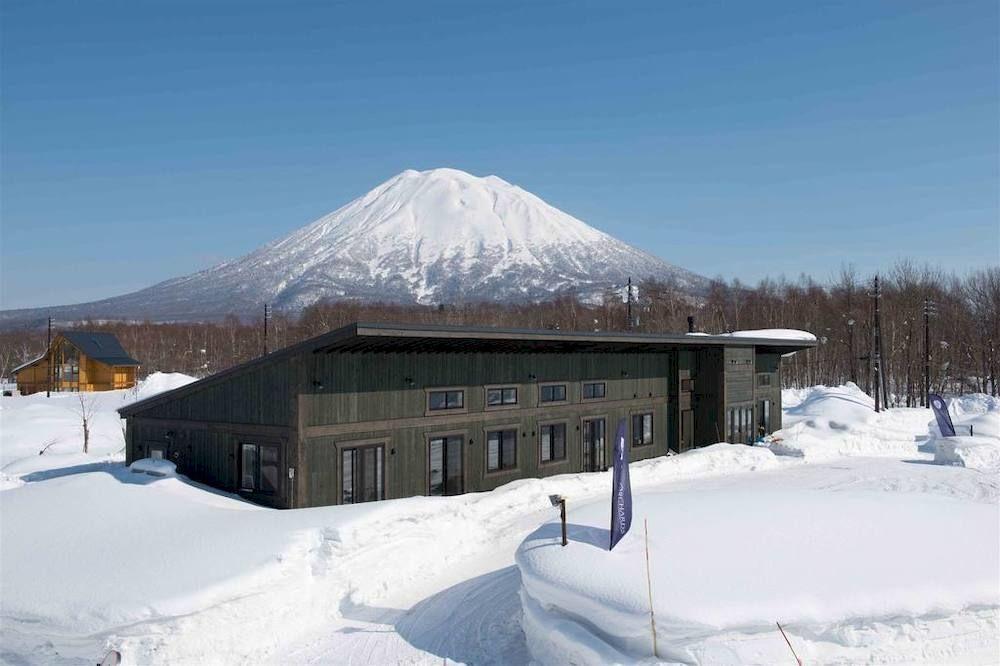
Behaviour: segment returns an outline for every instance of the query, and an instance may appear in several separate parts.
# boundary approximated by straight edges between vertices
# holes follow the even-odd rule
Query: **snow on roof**
[[[806,331],[794,329],[780,329],[764,329],[736,331],[722,335],[743,338],[753,338],[781,340],[810,341],[817,341],[816,335]]]
[[[31,366],[45,358],[45,354],[41,354],[43,355],[37,357],[18,366],[11,370],[11,374],[15,374],[20,371],[30,366]]]

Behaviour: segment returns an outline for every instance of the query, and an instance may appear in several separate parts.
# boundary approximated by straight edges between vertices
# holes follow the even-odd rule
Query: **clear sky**
[[[762,277],[807,273],[826,281],[847,261],[868,272],[905,256],[960,272],[1000,262],[1000,66],[998,1],[716,2],[335,2],[178,1],[64,2],[4,0],[2,6],[0,308],[79,302],[124,293],[241,255],[329,212],[406,168],[456,167],[479,175],[496,174],[603,230],[696,272],[753,282]]]

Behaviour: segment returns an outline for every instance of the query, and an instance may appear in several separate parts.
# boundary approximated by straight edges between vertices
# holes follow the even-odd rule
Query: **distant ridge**
[[[181,321],[217,319],[227,314],[256,314],[264,302],[292,312],[322,300],[353,300],[427,304],[491,301],[523,302],[543,300],[562,293],[597,294],[609,287],[648,278],[672,281],[679,289],[695,295],[704,291],[708,279],[670,264],[598,230],[544,202],[540,198],[495,176],[477,177],[456,169],[443,168],[425,171],[406,170],[339,209],[294,232],[247,255],[194,274],[172,279],[130,294],[77,305],[0,311],[0,323],[29,322],[51,315],[64,320],[88,318]]]

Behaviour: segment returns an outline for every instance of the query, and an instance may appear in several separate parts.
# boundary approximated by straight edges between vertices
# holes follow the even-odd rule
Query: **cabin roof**
[[[653,352],[689,348],[736,346],[752,346],[761,351],[785,354],[816,347],[816,340],[792,340],[780,338],[760,338],[697,334],[565,331],[483,327],[358,322],[340,328],[233,367],[187,385],[120,408],[119,414],[129,415],[160,402],[191,393],[249,369],[300,354],[383,352],[520,353],[571,353]]]
[[[108,365],[119,366],[136,366],[140,365],[139,361],[130,357],[113,333],[72,330],[60,332],[62,336],[68,340],[84,354],[92,359]]]

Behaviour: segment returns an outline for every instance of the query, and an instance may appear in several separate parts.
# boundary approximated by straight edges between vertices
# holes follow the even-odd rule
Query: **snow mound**
[[[724,335],[733,337],[746,338],[777,339],[795,341],[817,341],[816,335],[806,331],[794,329],[758,329],[756,330],[749,330],[735,331]]]
[[[170,461],[161,459],[144,458],[133,462],[129,467],[130,471],[134,473],[142,473],[156,477],[171,477],[176,476],[176,464]]]
[[[968,468],[994,474],[1000,474],[1000,440],[994,437],[970,436],[958,436],[954,437],[940,437],[935,440],[935,462],[939,464],[957,465]]]
[[[196,378],[182,373],[173,373],[157,372],[150,375],[138,383],[137,387],[133,390],[132,395],[128,396],[128,403],[135,402],[149,398],[157,394],[178,388],[196,381]]]
[[[738,484],[709,491],[637,493],[634,500],[635,519],[632,530],[612,553],[608,551],[610,507],[607,500],[573,508],[568,515],[570,545],[561,548],[558,522],[547,523],[524,540],[515,557],[522,579],[525,634],[534,657],[541,663],[631,662],[651,656],[649,600],[644,571],[643,521],[648,519],[654,605],[661,658],[689,663],[777,663],[788,659],[787,649],[774,624],[777,620],[800,636],[813,637],[799,653],[808,661],[847,661],[860,640],[871,653],[898,651],[906,661],[907,631],[918,625],[938,634],[938,648],[950,654],[994,640],[1000,602],[1000,574],[997,567],[1000,524],[996,505],[939,496],[870,491],[768,489]],[[753,641],[730,641],[724,652],[716,652],[718,636],[754,636]],[[928,562],[962,563],[928,570]],[[862,638],[856,633],[877,626],[882,628]]]
[[[913,456],[928,446],[928,440],[937,430],[932,412],[922,408],[894,408],[875,413],[874,400],[853,383],[849,383],[838,387],[817,386],[802,389],[782,390],[783,428],[766,439],[764,445],[776,454],[806,458],[816,461],[843,456]]]

